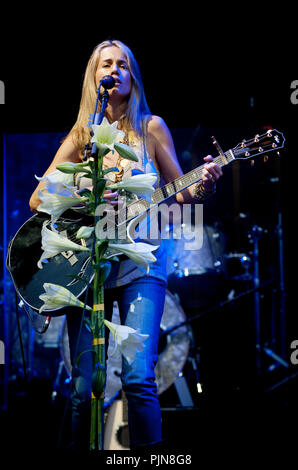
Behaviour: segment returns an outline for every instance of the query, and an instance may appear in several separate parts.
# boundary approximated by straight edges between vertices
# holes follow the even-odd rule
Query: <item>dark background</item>
[[[124,6],[115,8],[116,12],[97,16],[93,5],[86,7],[84,12],[72,14],[59,9],[48,11],[48,6],[40,6],[44,12],[18,11],[16,15],[7,13],[8,27],[2,31],[1,48],[1,79],[5,84],[5,105],[1,106],[1,132],[6,134],[39,133],[67,133],[75,121],[79,106],[84,71],[94,47],[107,38],[119,39],[131,48],[141,68],[147,100],[152,113],[163,117],[172,132],[182,167],[186,170],[208,153],[215,154],[210,138],[213,133],[225,150],[234,146],[244,138],[250,138],[266,126],[276,128],[285,134],[286,144],[278,162],[272,154],[267,163],[256,161],[254,168],[244,161],[239,170],[240,192],[236,195],[233,190],[233,171],[230,166],[224,170],[225,175],[218,184],[218,193],[206,206],[204,213],[207,222],[214,223],[219,221],[230,242],[229,251],[248,249],[243,239],[252,224],[257,223],[267,231],[262,245],[263,253],[264,279],[268,279],[268,271],[276,269],[276,241],[274,235],[278,208],[282,211],[284,241],[286,293],[287,355],[289,361],[291,340],[298,339],[296,297],[297,248],[296,237],[296,193],[297,155],[296,146],[298,106],[291,103],[291,82],[298,79],[294,34],[291,18],[278,9],[262,13],[248,6],[233,10],[233,19],[228,12],[205,12],[199,8],[195,15],[190,11],[183,13],[174,11],[164,15],[154,9],[148,12],[148,6],[134,20]],[[266,427],[286,409],[297,417],[295,401],[297,385],[290,383],[273,401],[260,425]],[[220,351],[222,338],[213,320],[204,327]],[[221,316],[218,328],[237,329],[237,321],[232,313],[225,312],[226,323]],[[244,396],[248,397],[252,381],[244,378],[244,364],[237,385],[244,388]],[[233,399],[223,393],[213,409],[213,416]],[[214,372],[206,381],[210,387],[225,376]],[[244,229],[237,218],[240,212],[247,214]],[[202,419],[208,421],[210,408],[207,404]],[[279,176],[279,186],[270,183],[269,178]],[[220,359],[220,353],[214,354],[207,364]],[[185,149],[191,153],[193,161],[185,160]],[[271,413],[277,402],[280,406],[276,415]],[[252,325],[242,325],[244,335]],[[235,349],[231,348],[229,357],[236,356]],[[118,28],[112,15],[121,22]],[[254,379],[254,371],[249,371],[249,377]],[[25,193],[23,199],[29,199],[30,194]],[[226,423],[229,418],[225,415],[222,420]],[[233,366],[227,375],[233,375]],[[282,421],[283,430],[288,426]],[[50,160],[44,163],[45,170]],[[247,304],[240,307],[245,311]],[[241,369],[241,363],[234,367]],[[38,162],[39,169],[43,162]]]

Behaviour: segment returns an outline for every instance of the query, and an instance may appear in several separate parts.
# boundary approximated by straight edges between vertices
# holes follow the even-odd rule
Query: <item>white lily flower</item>
[[[44,310],[52,310],[56,309],[60,307],[71,306],[84,308],[84,303],[80,301],[67,289],[61,286],[55,284],[49,283],[44,283],[43,286],[46,293],[39,296],[39,297],[44,303],[39,310],[39,314]],[[91,306],[86,306],[87,310],[92,310]]]
[[[42,177],[39,177],[35,175],[35,178],[39,181],[45,181],[45,187],[48,184],[62,183],[66,185],[71,185],[73,182],[73,175],[64,173],[58,170],[56,170]]]
[[[115,348],[111,355],[113,355],[120,352],[125,358],[130,365],[134,361],[137,350],[142,351],[144,347],[143,342],[150,336],[147,334],[141,334],[136,330],[130,327],[123,325],[116,324],[107,320],[104,320],[104,324],[108,327],[112,334],[115,344]]]
[[[106,117],[104,117],[102,123],[99,125],[94,124],[91,126],[93,131],[93,136],[91,142],[96,144],[99,149],[104,150],[108,149],[114,151],[114,143],[119,140],[125,136],[124,132],[117,129],[118,121],[116,121],[111,124],[108,121]]]
[[[127,256],[137,264],[141,267],[145,268],[148,275],[149,271],[149,263],[155,262],[156,260],[155,256],[152,253],[152,251],[156,250],[159,246],[149,244],[142,242],[136,242],[138,243],[115,244],[109,243],[109,248],[112,252],[117,253],[121,252],[123,254]]]
[[[153,173],[149,173],[145,174],[140,174],[132,176],[124,180],[114,184],[109,185],[109,189],[124,189],[133,192],[137,194],[151,194],[156,190],[153,186],[157,180],[157,176]]]
[[[77,188],[78,187],[65,185],[64,183],[55,183],[51,184],[48,184],[46,188],[44,189],[47,189],[49,193],[67,197],[75,197],[76,195]]]
[[[76,238],[81,239],[85,239],[90,238],[90,237],[94,231],[94,227],[83,226],[77,231],[76,236]]]
[[[63,173],[58,170],[56,170],[43,177],[37,177],[35,174],[35,178],[39,181],[45,181],[44,188],[50,193],[55,193],[59,195],[66,196],[74,196],[77,189],[73,184],[73,175]]]
[[[42,262],[47,259],[55,256],[59,253],[66,251],[89,251],[88,248],[73,242],[66,237],[62,235],[47,228],[48,221],[44,221],[41,232],[42,240],[42,248],[44,252],[41,257],[37,264],[40,269],[42,269]]]
[[[71,207],[78,205],[87,200],[87,198],[81,197],[72,196],[72,197],[55,194],[48,193],[43,190],[38,190],[38,196],[42,203],[37,207],[37,211],[48,213],[52,216],[53,221],[57,220],[61,214]]]

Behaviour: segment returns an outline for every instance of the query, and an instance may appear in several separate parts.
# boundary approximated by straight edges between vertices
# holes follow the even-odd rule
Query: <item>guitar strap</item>
[[[142,164],[144,172],[145,172],[145,169],[144,162],[146,156],[146,161],[148,160],[147,151],[146,141],[147,137],[147,116],[145,116],[142,120],[142,133],[143,145],[142,160]]]

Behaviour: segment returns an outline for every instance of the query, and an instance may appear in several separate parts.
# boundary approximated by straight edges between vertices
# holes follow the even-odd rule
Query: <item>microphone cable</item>
[[[24,377],[25,388],[28,384],[28,379],[26,365],[24,350],[22,335],[21,330],[20,322],[20,318],[18,304],[18,297],[16,291],[15,294],[15,304],[16,312],[17,326],[19,339],[21,352]]]

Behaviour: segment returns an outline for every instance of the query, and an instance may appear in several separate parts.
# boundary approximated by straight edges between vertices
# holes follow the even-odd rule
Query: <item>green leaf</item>
[[[92,374],[92,391],[94,395],[96,398],[100,398],[100,397],[104,391],[105,381],[105,368],[106,367],[102,366],[99,362],[95,364],[95,369],[93,373]]]
[[[89,212],[92,215],[94,215],[95,207],[95,203],[92,201],[88,202],[86,204],[87,208],[88,206]]]
[[[79,362],[81,358],[84,354],[89,352],[93,354],[95,354],[95,351],[91,349],[87,350],[85,350],[80,353],[77,357],[76,361],[76,365],[77,367],[79,366]]]
[[[104,324],[103,320],[99,320],[95,318],[91,324],[91,328],[93,333],[93,336],[98,338],[99,337],[103,336],[104,333],[102,333],[101,328],[103,327],[104,330]],[[95,346],[98,347],[100,348],[100,346]],[[95,353],[94,349],[93,350]]]
[[[108,261],[100,263],[99,262],[99,267],[100,283],[102,284],[105,282],[109,275],[111,270],[111,263]]]
[[[102,174],[105,175],[109,173],[110,172],[114,171],[118,171],[120,170],[116,167],[111,167],[113,168],[110,168],[103,170]]]
[[[79,192],[80,195],[83,196],[90,197],[92,193],[89,189],[86,188],[82,188]]]
[[[85,173],[85,177],[89,177],[91,180],[93,177],[93,173],[89,171],[87,172],[83,172]]]
[[[106,184],[107,180],[103,178],[100,178],[97,182],[96,184],[95,191],[97,194],[102,195],[104,191]]]
[[[98,157],[99,159],[102,158],[110,152],[110,149],[105,147],[106,148],[101,147],[100,148],[96,142],[98,151]]]
[[[73,279],[75,279],[82,282],[86,285],[88,285],[88,281],[87,280],[83,278],[78,275],[71,274],[67,274],[67,276]]]
[[[102,257],[108,247],[109,243],[109,240],[101,240],[103,241],[98,240],[96,242],[98,249],[98,254],[99,260]]]
[[[114,256],[110,258],[109,257],[109,261],[114,261],[119,262],[120,261],[118,256]],[[104,260],[106,260],[105,257]]]
[[[84,322],[87,329],[90,333],[92,333],[91,320],[90,322],[89,318],[84,318]]]
[[[84,321],[85,325],[89,332],[92,332],[92,326],[91,322],[88,318],[84,318]]]

